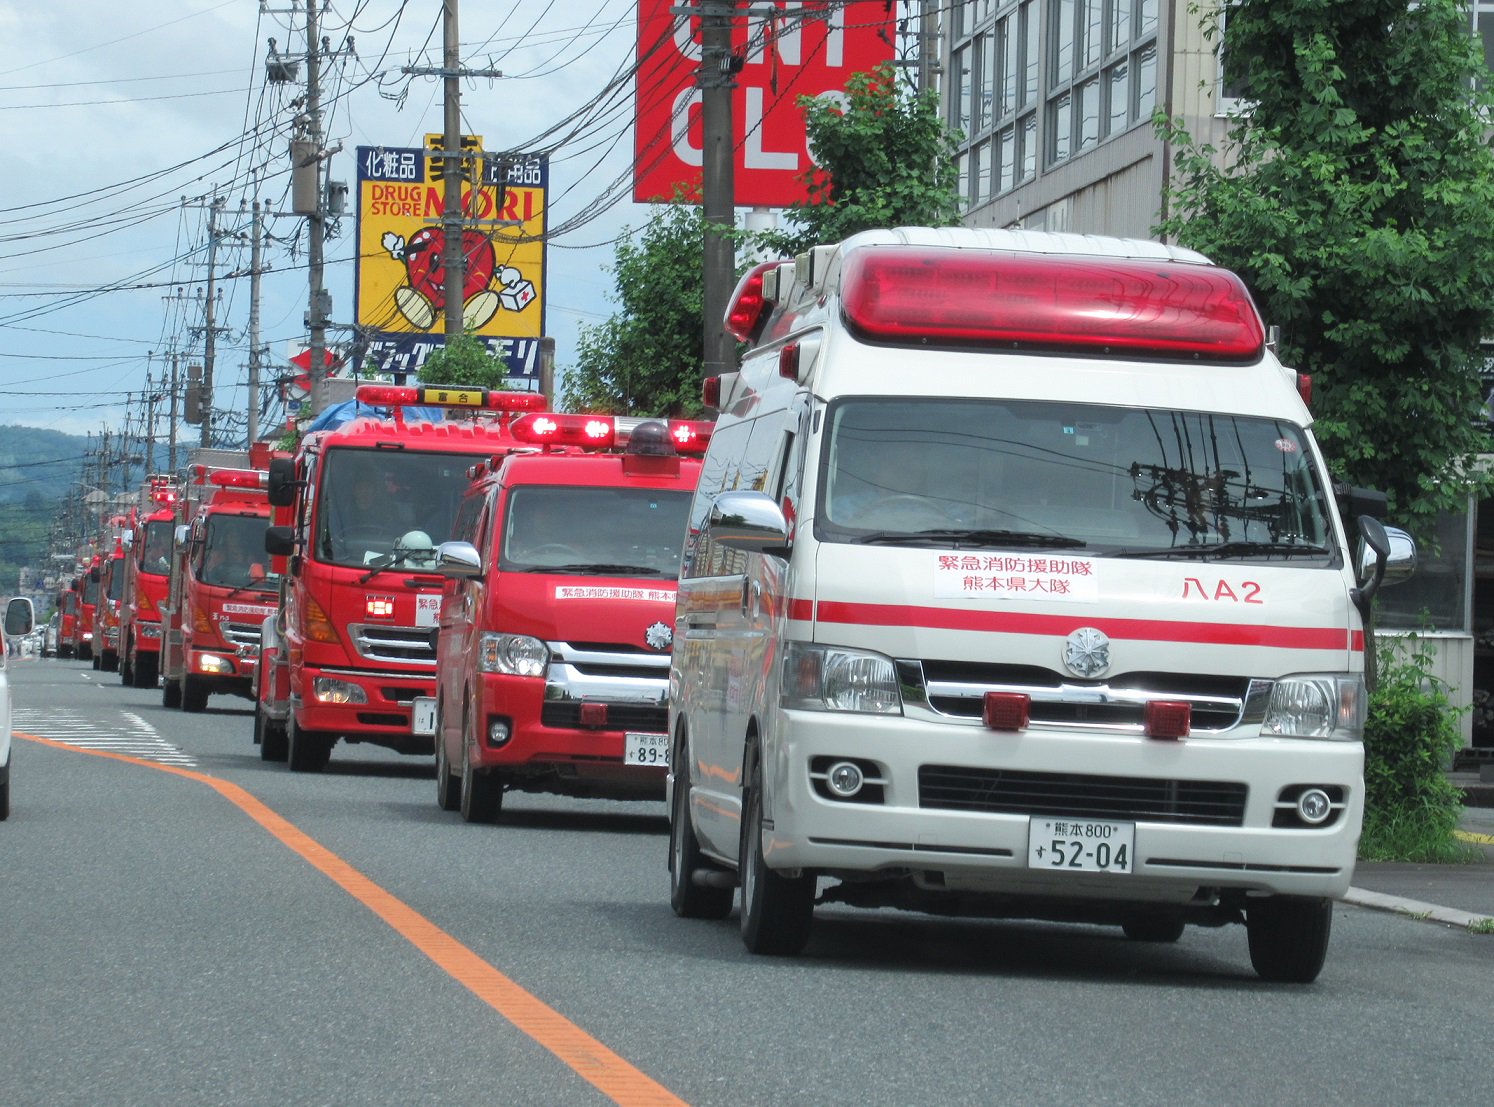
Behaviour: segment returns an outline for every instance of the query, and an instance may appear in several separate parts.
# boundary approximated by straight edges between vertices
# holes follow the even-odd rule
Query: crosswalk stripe
[[[13,727],[63,744],[85,749],[122,753],[139,759],[184,767],[196,767],[197,761],[178,747],[163,739],[148,721],[131,712],[121,712],[121,722],[116,725],[93,723],[66,711],[42,711],[17,707],[13,711]]]

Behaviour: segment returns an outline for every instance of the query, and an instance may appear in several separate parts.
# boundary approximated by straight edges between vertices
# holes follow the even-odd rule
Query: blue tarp
[[[327,407],[315,417],[306,430],[310,432],[339,427],[358,418],[391,419],[390,408],[365,404],[355,400],[347,400]],[[444,410],[438,407],[405,407],[402,412],[406,422],[441,422],[444,418]]]

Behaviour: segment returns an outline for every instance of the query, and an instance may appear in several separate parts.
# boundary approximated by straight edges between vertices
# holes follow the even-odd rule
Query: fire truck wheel
[[[162,689],[162,698],[163,706],[170,708],[180,708],[182,699],[182,689],[180,681],[173,681],[168,679],[164,683]]]
[[[441,810],[450,812],[458,810],[461,802],[462,781],[460,776],[452,772],[449,758],[446,751],[444,738],[438,722],[436,742],[435,764],[437,803]]]
[[[116,651],[105,650],[102,653],[99,667],[102,672],[111,673],[117,671],[119,666],[119,658]]]
[[[137,654],[133,675],[133,687],[149,689],[156,687],[158,676],[157,654],[153,653]]]
[[[284,727],[265,718],[263,713],[256,707],[254,730],[255,742],[259,745],[261,760],[268,762],[284,762],[288,756],[288,744],[286,731]]]
[[[92,669],[96,671],[100,671],[102,664],[101,654],[90,651],[90,660]]]
[[[181,695],[181,707],[185,712],[198,713],[205,711],[209,696],[209,688],[202,678],[189,674],[184,677]]]
[[[298,726],[293,716],[286,722],[287,744],[287,763],[292,772],[320,772],[326,768],[336,737],[320,731],[306,730]]]
[[[739,872],[742,895],[740,918],[744,945],[753,954],[795,955],[802,951],[810,936],[817,881],[813,875],[784,876],[767,867],[762,853],[763,811],[762,770],[754,755],[742,824],[742,838],[739,851]]]
[[[731,886],[703,886],[694,883],[693,876],[696,871],[717,869],[702,854],[689,815],[689,804],[688,747],[682,741],[676,768],[670,819],[670,849],[669,858],[671,905],[676,915],[687,918],[723,919],[731,912],[735,892]]]
[[[463,819],[470,823],[493,823],[501,812],[503,797],[503,780],[497,772],[476,773],[473,769],[469,753],[470,748],[464,733],[461,781],[460,812]]]
[[[125,686],[133,686],[135,665],[132,660],[130,651],[127,650],[120,655],[119,671],[121,676],[121,683]]]

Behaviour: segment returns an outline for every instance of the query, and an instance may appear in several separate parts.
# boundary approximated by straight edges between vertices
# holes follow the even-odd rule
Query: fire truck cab
[[[356,394],[360,403],[388,408],[391,417],[365,417],[305,436],[294,458],[272,463],[269,493],[277,513],[264,548],[287,566],[285,585],[257,674],[255,735],[264,760],[286,760],[293,771],[321,771],[337,741],[375,744],[404,754],[431,755],[435,725],[435,629],[444,578],[435,572],[435,545],[448,537],[472,466],[517,445],[506,428],[512,413],[544,407],[540,394],[451,388],[363,385]],[[406,422],[406,407],[438,407],[462,411],[470,417]]]
[[[95,656],[95,631],[96,609],[100,591],[102,558],[95,554],[74,583],[79,602],[77,619],[74,625],[73,654],[77,659],[92,661]]]
[[[438,804],[474,822],[496,818],[506,789],[628,799],[662,799],[667,716],[666,691],[681,535],[709,430],[707,423],[543,414],[517,420],[513,437],[538,448],[511,454],[476,470],[456,522],[457,539],[439,546],[436,568],[449,579],[442,602],[438,639],[436,774]]]
[[[159,679],[161,639],[160,607],[168,594],[175,518],[174,509],[176,493],[174,483],[168,476],[150,477],[147,496],[154,507],[133,529],[126,559],[127,567],[119,614],[119,668],[123,684],[139,688],[155,688]]]

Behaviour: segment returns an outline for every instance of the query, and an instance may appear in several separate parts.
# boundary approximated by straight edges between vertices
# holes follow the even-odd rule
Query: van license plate
[[[435,699],[431,697],[417,697],[412,700],[412,733],[418,736],[435,735]]]
[[[1031,818],[1029,826],[1028,868],[1036,869],[1127,874],[1133,869],[1135,823],[1080,819]]]
[[[625,732],[624,763],[633,765],[662,766],[667,765],[668,747],[667,735],[662,733]]]

